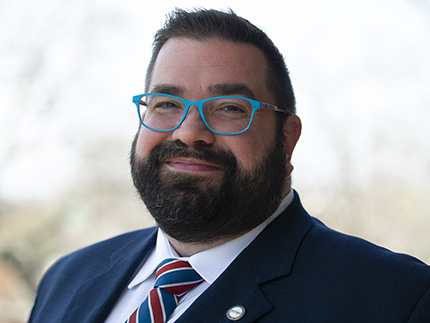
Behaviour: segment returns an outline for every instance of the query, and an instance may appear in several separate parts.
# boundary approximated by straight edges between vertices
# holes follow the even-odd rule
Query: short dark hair
[[[295,105],[295,97],[288,70],[283,57],[278,49],[267,35],[260,29],[245,19],[236,15],[232,10],[225,12],[215,10],[199,9],[188,11],[178,9],[169,14],[163,27],[155,33],[152,56],[147,70],[146,79],[146,91],[149,91],[149,85],[151,81],[154,65],[160,51],[163,46],[169,39],[185,37],[203,41],[214,38],[235,42],[246,43],[253,45],[260,49],[264,54],[267,60],[268,71],[267,72],[267,84],[269,89],[275,97],[275,104],[289,114],[295,114],[296,110]]]

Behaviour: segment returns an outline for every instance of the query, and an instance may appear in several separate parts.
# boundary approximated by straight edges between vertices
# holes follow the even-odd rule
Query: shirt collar
[[[155,248],[150,254],[139,271],[129,285],[128,288],[132,288],[154,275],[157,267],[160,262],[167,258],[179,258],[189,261],[195,270],[211,285],[231,263],[264,229],[272,221],[289,206],[294,196],[292,189],[281,202],[278,208],[268,219],[252,230],[245,234],[235,239],[215,247],[198,253],[188,258],[180,257],[170,244],[167,237],[161,229],[158,229],[157,239]]]
[[[180,258],[177,253],[170,244],[166,236],[163,231],[159,228],[157,233],[156,246],[151,252],[148,257],[144,262],[142,266],[128,286],[129,290],[147,279],[153,274],[155,278],[155,273],[158,265],[166,258]]]

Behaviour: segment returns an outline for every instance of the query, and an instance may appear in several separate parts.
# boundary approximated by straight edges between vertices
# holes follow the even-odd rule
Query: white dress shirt
[[[214,282],[243,250],[262,232],[265,227],[279,215],[282,211],[286,209],[293,199],[293,191],[291,190],[282,201],[280,205],[274,214],[264,222],[249,232],[235,239],[213,248],[198,253],[189,257],[180,257],[170,244],[164,232],[160,229],[158,231],[156,245],[147,258],[142,261],[142,264],[129,284],[120,297],[118,301],[104,323],[118,323],[125,322],[134,311],[145,299],[147,295],[154,285],[156,268],[160,262],[167,258],[179,258],[188,261],[205,281],[195,287],[182,297],[178,305],[168,320],[169,323],[177,320],[200,295]]]

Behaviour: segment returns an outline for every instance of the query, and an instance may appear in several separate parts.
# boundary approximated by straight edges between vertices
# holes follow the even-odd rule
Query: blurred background
[[[105,0],[0,0],[0,323],[26,322],[32,305],[36,286],[43,272],[60,256],[91,243],[128,231],[152,225],[152,221],[133,189],[129,175],[128,158],[130,145],[139,124],[131,96],[144,92],[144,75],[150,55],[153,34],[162,24],[166,14],[176,7],[185,8],[201,7],[221,9],[231,8],[267,32],[285,56],[296,92],[298,113],[303,123],[303,133],[293,157],[293,183],[309,212],[337,230],[359,236],[398,252],[408,253],[430,263],[430,111],[430,0],[270,0],[255,2],[240,0],[163,1]]]

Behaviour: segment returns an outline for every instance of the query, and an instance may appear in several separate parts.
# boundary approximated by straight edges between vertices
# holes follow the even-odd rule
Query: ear
[[[302,126],[301,121],[299,117],[295,115],[289,115],[285,121],[283,127],[285,142],[285,146],[287,157],[287,175],[290,175],[293,169],[293,167],[290,162],[294,148],[300,137],[301,133]]]

